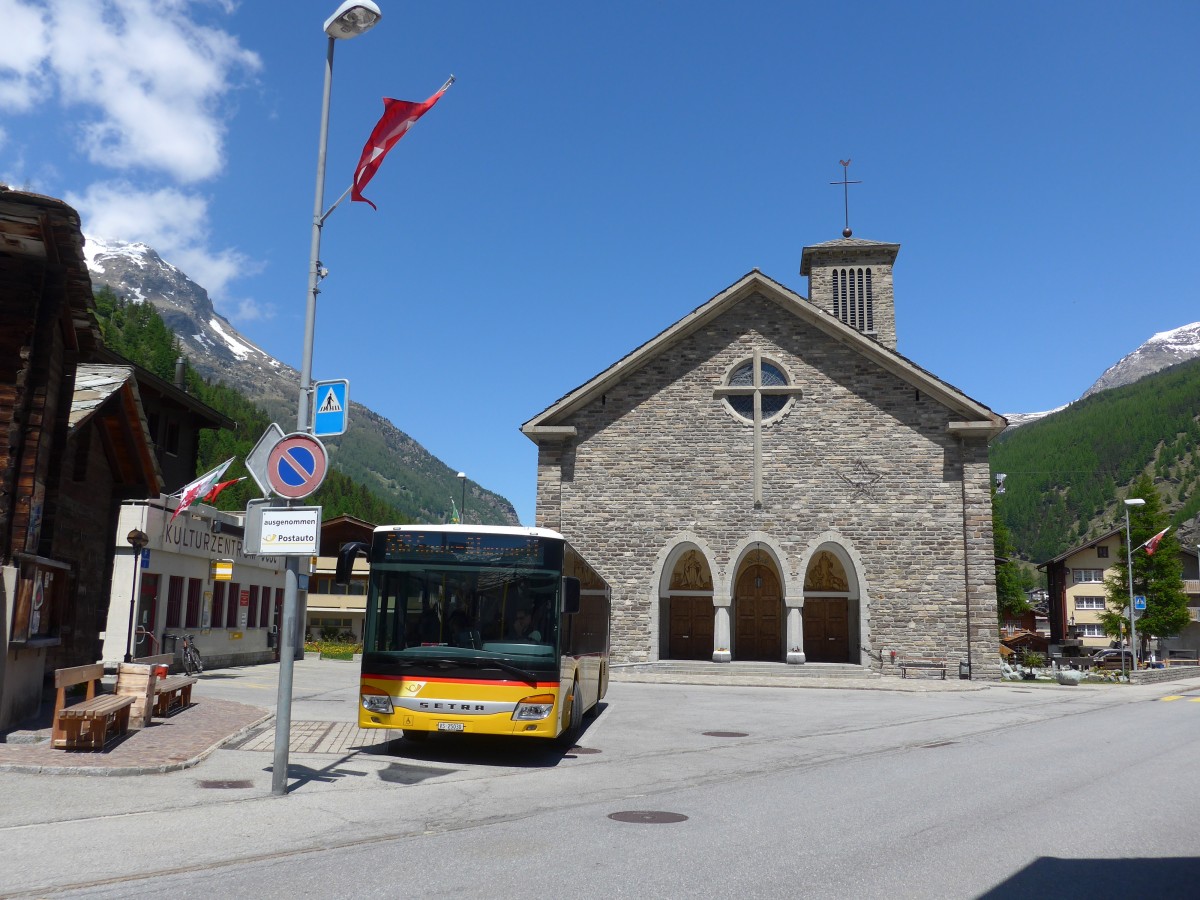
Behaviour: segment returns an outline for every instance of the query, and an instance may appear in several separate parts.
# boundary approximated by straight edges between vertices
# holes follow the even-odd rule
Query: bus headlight
[[[390,715],[394,712],[391,698],[388,694],[373,691],[369,692],[364,690],[361,694],[361,702],[364,709],[369,712]]]
[[[541,720],[550,716],[554,708],[555,698],[552,694],[544,694],[527,697],[518,702],[512,716],[513,720]]]

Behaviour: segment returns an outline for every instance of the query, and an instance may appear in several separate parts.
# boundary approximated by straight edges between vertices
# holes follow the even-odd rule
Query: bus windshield
[[[557,570],[492,566],[383,563],[374,566],[368,608],[364,653],[406,651],[405,656],[447,655],[458,656],[484,655],[542,657],[554,658],[557,653],[560,576]]]

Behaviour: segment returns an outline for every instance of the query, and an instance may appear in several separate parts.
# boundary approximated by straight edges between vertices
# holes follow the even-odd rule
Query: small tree
[[[1179,542],[1171,531],[1160,541],[1152,554],[1147,554],[1141,546],[1169,525],[1169,520],[1148,474],[1142,474],[1130,489],[1129,497],[1141,497],[1147,501],[1142,507],[1129,507],[1130,525],[1130,538],[1133,548],[1133,594],[1146,597],[1146,611],[1135,620],[1139,638],[1168,637],[1176,634],[1189,624],[1188,599],[1182,584],[1182,566],[1179,556]],[[1118,638],[1131,627],[1124,611],[1130,604],[1128,553],[1124,546],[1120,558],[1113,565],[1114,575],[1106,581],[1106,596],[1109,609],[1100,615],[1105,632]]]
[[[996,584],[998,611],[998,621],[1001,626],[1006,616],[1019,616],[1030,610],[1030,606],[1023,589],[1024,581],[1020,568],[1014,559],[1016,552],[1010,533],[1000,514],[998,496],[993,489],[992,496],[992,512],[994,543],[994,554],[996,561]]]

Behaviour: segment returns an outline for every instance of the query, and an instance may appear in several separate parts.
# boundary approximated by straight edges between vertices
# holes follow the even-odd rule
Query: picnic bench
[[[104,672],[103,663],[55,670],[56,697],[52,731],[52,747],[62,749],[84,749],[101,750],[111,740],[127,733],[130,720],[130,710],[134,702],[133,697],[101,693],[99,688]],[[86,697],[83,701],[67,706],[67,688],[87,683]]]
[[[918,673],[925,671],[931,672],[940,673],[941,679],[945,681],[947,665],[945,661],[923,660],[906,660],[898,663],[901,673],[902,678],[907,678],[909,670],[913,670]]]
[[[154,700],[152,711],[154,716],[163,717],[175,711],[186,708],[191,705],[192,686],[198,682],[198,677],[181,674],[168,676],[156,678],[153,685]],[[173,654],[168,653],[151,656],[136,658],[134,664],[155,667],[162,666],[171,667],[175,658]]]

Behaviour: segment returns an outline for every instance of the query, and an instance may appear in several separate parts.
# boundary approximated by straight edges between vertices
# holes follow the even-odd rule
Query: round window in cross
[[[738,365],[730,371],[724,387],[719,390],[730,410],[739,418],[752,423],[755,418],[754,410],[756,397],[760,404],[762,422],[772,421],[786,410],[791,399],[800,393],[799,389],[791,384],[785,371],[779,366],[757,356]]]

